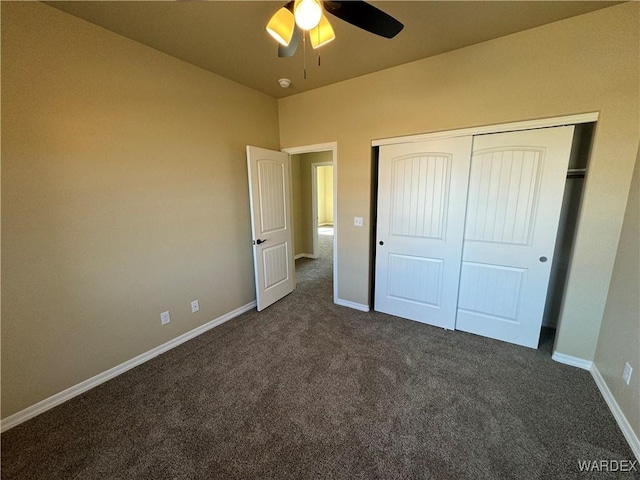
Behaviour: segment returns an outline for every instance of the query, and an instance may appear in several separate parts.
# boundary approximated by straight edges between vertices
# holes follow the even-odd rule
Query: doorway
[[[311,164],[312,208],[311,216],[312,222],[312,242],[313,258],[317,258],[321,255],[320,246],[320,236],[328,236],[334,234],[333,200],[333,162],[318,162]]]
[[[333,302],[337,300],[337,244],[338,240],[337,215],[337,143],[322,144],[284,149],[291,157],[292,205],[294,258],[297,260],[305,258],[314,261],[332,261]]]

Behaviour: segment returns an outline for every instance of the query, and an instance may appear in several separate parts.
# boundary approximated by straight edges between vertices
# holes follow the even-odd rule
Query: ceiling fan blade
[[[324,7],[326,11],[339,18],[355,26],[380,36],[387,38],[393,38],[403,29],[404,25],[393,17],[366,2],[362,0],[351,0],[347,1],[324,1]]]
[[[279,44],[278,49],[278,57],[290,57],[294,55],[296,51],[303,34],[303,32],[296,24],[294,30],[290,43],[286,46]]]

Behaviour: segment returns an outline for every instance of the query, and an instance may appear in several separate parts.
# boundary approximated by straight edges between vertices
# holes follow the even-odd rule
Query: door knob
[[[255,242],[255,244],[259,245],[268,241],[265,239],[266,240],[257,239]]]
[[[384,245],[384,242],[383,241],[379,241],[379,245]]]
[[[547,262],[548,258],[547,260],[547,257],[543,256],[542,255],[539,259],[540,262],[543,263]]]

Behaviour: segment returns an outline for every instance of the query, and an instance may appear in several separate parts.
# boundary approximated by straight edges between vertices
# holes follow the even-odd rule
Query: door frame
[[[281,150],[289,155],[331,151],[332,153],[333,179],[333,207],[334,229],[333,252],[333,302],[338,303],[338,250],[339,232],[337,218],[338,220],[338,198],[337,194],[338,190],[337,174],[338,168],[337,141],[324,143],[284,148]],[[314,236],[313,254],[317,256],[317,219],[314,214],[314,222],[316,229]],[[312,180],[313,188],[315,188],[315,182]],[[295,234],[295,224],[294,226],[294,236]],[[311,171],[315,172],[315,168]],[[313,201],[317,202],[317,198]]]
[[[417,142],[434,139],[448,138],[461,136],[503,133],[514,131],[571,125],[597,122],[599,116],[599,112],[591,112],[587,113],[533,120],[497,124],[459,129],[450,130],[406,136],[377,139],[371,140],[371,148],[386,145]]]
[[[317,162],[311,164],[312,170],[312,226],[313,230],[312,243],[312,252],[313,258],[318,258],[319,254],[318,245],[319,241],[318,236],[318,230],[319,226],[318,221],[318,202],[317,179],[317,168],[324,166],[333,166],[333,162]],[[335,216],[334,218],[334,234],[335,232]],[[332,187],[332,197],[335,190]]]

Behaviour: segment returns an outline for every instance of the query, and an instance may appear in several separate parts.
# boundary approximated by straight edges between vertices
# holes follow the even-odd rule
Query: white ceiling
[[[278,98],[298,93],[416,60],[496,38],[616,4],[621,2],[588,1],[375,1],[371,3],[401,21],[406,26],[395,39],[385,39],[366,32],[328,15],[336,34],[335,41],[317,50],[306,49],[307,80],[303,78],[305,57],[301,43],[296,54],[290,58],[277,58],[277,43],[266,33],[265,26],[271,15],[287,1],[54,1],[47,4],[207,70]],[[285,90],[279,86],[277,80],[284,77],[292,79],[291,86]],[[318,53],[321,53],[321,66],[318,66]]]

